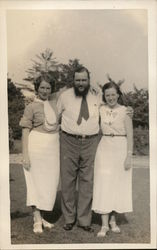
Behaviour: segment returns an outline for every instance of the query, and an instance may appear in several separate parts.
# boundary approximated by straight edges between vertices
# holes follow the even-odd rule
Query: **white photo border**
[[[34,0],[30,1],[13,1],[1,1],[0,4],[0,73],[0,84],[1,88],[0,95],[0,115],[1,119],[0,126],[0,169],[0,236],[1,234],[0,243],[0,248],[3,249],[85,249],[148,249],[157,247],[156,243],[157,233],[157,223],[156,225],[157,218],[156,214],[157,212],[156,205],[157,201],[156,197],[157,169],[157,126],[157,81],[156,68],[157,70],[157,41],[156,37],[157,23],[157,2],[153,0],[142,1],[144,0],[131,1],[127,0],[123,1],[118,0],[114,1],[110,0],[90,1],[91,0],[79,1],[68,1],[64,0],[54,1],[43,1],[45,0],[38,1]],[[32,10],[61,9],[146,9],[148,12],[148,56],[149,88],[149,98],[150,130],[150,190],[151,224],[151,240],[150,244],[96,244],[43,244],[37,245],[33,244],[25,245],[15,245],[11,244],[11,238],[10,227],[11,227],[10,214],[9,179],[9,164],[8,129],[8,113],[7,109],[8,105],[7,100],[7,49],[6,14],[7,10],[25,10],[28,9]]]

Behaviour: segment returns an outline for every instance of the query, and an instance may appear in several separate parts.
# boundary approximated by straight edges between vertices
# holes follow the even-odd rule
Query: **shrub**
[[[137,155],[148,155],[149,153],[149,130],[147,129],[138,128],[134,129],[134,154]]]
[[[123,96],[125,104],[132,107],[134,110],[133,122],[134,128],[137,128],[139,126],[145,129],[146,127],[148,130],[149,126],[149,107],[148,90],[146,89],[137,89],[135,85],[134,88],[134,92],[129,92],[125,94]]]
[[[21,138],[22,131],[19,125],[19,122],[23,114],[24,109],[25,105],[24,101],[24,97],[20,89],[15,86],[11,79],[8,79],[8,107],[9,123],[9,127],[11,127],[12,131],[12,136],[14,139],[18,139]]]

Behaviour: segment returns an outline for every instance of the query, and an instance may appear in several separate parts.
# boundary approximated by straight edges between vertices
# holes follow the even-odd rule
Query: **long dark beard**
[[[80,92],[78,88],[74,86],[74,91],[76,96],[78,96],[83,97],[87,95],[90,87],[89,83],[88,86],[84,89],[85,90]]]

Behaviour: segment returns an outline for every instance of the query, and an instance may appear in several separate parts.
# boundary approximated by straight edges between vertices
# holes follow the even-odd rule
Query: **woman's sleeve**
[[[24,128],[28,128],[30,129],[32,128],[33,116],[33,109],[31,104],[28,104],[25,109],[24,112],[23,116],[20,121],[19,125]]]

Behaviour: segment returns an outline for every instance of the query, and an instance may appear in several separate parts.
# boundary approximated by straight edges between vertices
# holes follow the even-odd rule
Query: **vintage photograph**
[[[150,132],[151,126],[150,113],[153,109],[150,99],[150,86],[149,55],[149,8],[124,6],[124,8],[107,7],[93,8],[92,4],[87,6],[82,5],[69,8],[53,7],[53,3],[49,8],[7,8],[5,14],[7,65],[7,96],[8,130],[9,164],[8,168],[9,186],[9,205],[10,246],[14,248],[33,249],[50,249],[58,246],[74,248],[75,244],[79,250],[86,244],[86,248],[110,248],[116,245],[122,249],[143,245],[144,249],[154,244],[154,237],[156,230],[151,223],[152,216],[156,214],[154,203],[151,202],[151,179],[153,168],[150,156],[151,141]]]

